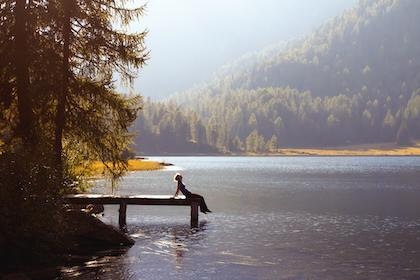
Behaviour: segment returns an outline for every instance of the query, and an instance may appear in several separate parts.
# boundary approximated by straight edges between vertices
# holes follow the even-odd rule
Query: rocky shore
[[[0,280],[31,279],[54,279],[60,276],[59,266],[63,264],[69,264],[80,265],[87,261],[93,256],[99,252],[109,250],[127,248],[134,244],[134,240],[116,228],[110,225],[104,223],[94,215],[84,209],[74,209],[69,209],[64,212],[64,220],[67,227],[61,247],[58,252],[54,253],[56,260],[51,262],[52,267],[43,267],[34,260],[34,263],[25,265],[17,269],[3,268],[0,271]]]

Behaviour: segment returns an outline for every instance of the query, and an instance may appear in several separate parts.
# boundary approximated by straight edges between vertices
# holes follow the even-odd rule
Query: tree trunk
[[[30,93],[29,66],[28,60],[29,54],[28,47],[27,16],[26,0],[17,0],[14,12],[15,20],[14,34],[15,36],[15,63],[16,85],[16,91],[18,103],[17,104],[19,118],[18,121],[18,134],[22,139],[25,148],[28,150],[37,143],[37,139],[35,131],[35,119],[33,109],[32,97]]]

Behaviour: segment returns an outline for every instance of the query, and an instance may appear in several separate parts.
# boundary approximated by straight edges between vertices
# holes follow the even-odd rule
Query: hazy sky
[[[358,0],[184,0],[149,0],[147,7],[147,13],[134,28],[140,30],[147,28],[150,32],[145,42],[152,55],[147,66],[140,71],[140,75],[135,84],[135,90],[142,95],[157,98],[190,88],[195,84],[207,80],[224,64],[237,58],[246,53],[259,50],[270,44],[303,36],[330,18],[355,5]]]

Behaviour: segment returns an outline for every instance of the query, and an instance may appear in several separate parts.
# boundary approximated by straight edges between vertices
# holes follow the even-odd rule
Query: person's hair
[[[179,173],[176,173],[174,176],[174,181],[177,182],[178,182],[180,176],[181,177],[183,176]]]

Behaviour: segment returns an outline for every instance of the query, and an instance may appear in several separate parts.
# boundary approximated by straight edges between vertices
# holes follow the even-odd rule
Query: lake
[[[151,160],[164,161],[176,165],[160,171],[130,173],[122,179],[115,193],[122,194],[173,194],[177,188],[172,176],[177,172],[181,172],[186,186],[190,191],[204,195],[212,214],[200,214],[200,228],[189,229],[190,207],[150,206],[128,206],[127,219],[129,234],[137,241],[132,248],[99,254],[81,266],[62,267],[63,278],[68,279],[302,279],[420,279],[420,157],[152,157]],[[117,208],[108,205],[103,218],[107,223],[118,225]],[[99,181],[92,191],[96,193],[108,193],[112,190],[107,182]]]

